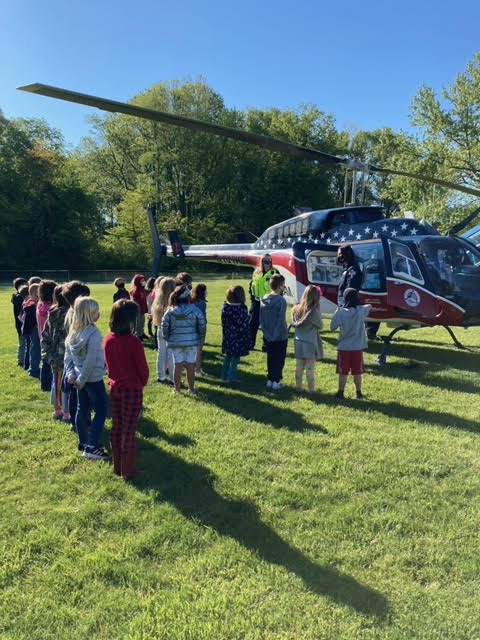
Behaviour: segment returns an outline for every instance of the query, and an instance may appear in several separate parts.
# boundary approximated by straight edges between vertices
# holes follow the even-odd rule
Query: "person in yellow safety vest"
[[[270,254],[265,254],[262,258],[260,265],[255,270],[253,274],[252,279],[249,285],[249,291],[251,303],[249,311],[249,322],[251,341],[251,349],[255,348],[256,337],[259,326],[260,300],[268,293],[270,293],[269,282],[272,275],[279,273],[277,269],[272,266],[272,259]]]

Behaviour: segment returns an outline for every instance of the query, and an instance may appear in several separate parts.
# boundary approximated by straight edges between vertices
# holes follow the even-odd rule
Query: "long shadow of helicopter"
[[[167,501],[177,509],[184,517],[192,520],[201,526],[211,528],[220,535],[234,539],[246,549],[258,555],[263,561],[276,565],[297,576],[311,592],[381,621],[385,621],[389,610],[388,602],[382,593],[331,567],[319,565],[280,537],[273,529],[261,520],[253,503],[222,496],[214,489],[215,478],[208,468],[187,462],[180,457],[162,450],[148,441],[142,441],[140,445],[144,472],[134,485],[140,491],[154,491],[160,501]]]

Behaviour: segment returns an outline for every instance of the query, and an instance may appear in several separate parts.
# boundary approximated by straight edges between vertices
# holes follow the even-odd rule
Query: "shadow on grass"
[[[321,397],[320,402],[327,405],[333,405],[352,408],[356,410],[365,412],[370,411],[381,413],[390,418],[402,419],[406,421],[411,421],[422,422],[432,426],[438,426],[445,427],[477,433],[480,433],[480,423],[476,420],[471,420],[465,419],[453,414],[448,413],[431,411],[417,407],[410,407],[394,402],[379,402],[366,397],[361,400],[357,400],[346,398],[339,400],[333,397]]]
[[[369,374],[379,379],[383,377],[393,379],[401,379],[409,382],[414,381],[422,385],[443,389],[456,392],[478,394],[480,391],[480,381],[476,383],[469,379],[443,375],[446,367],[437,365],[430,365],[428,369],[422,368],[409,369],[400,365],[388,365],[381,367],[375,365],[366,367]]]
[[[254,396],[229,388],[228,393],[217,387],[212,388],[202,387],[198,399],[214,405],[225,411],[249,421],[255,421],[272,427],[276,429],[286,429],[290,431],[300,432],[309,430],[319,432],[328,433],[325,428],[307,422],[301,414],[261,399],[259,395]],[[285,399],[293,394],[293,390],[287,389],[281,392],[274,398]]]
[[[137,425],[137,431],[145,438],[159,438],[170,445],[183,447],[186,448],[195,444],[195,440],[183,434],[175,433],[171,435],[160,429],[157,422],[143,415],[142,414]]]
[[[318,595],[325,596],[340,604],[351,607],[359,612],[382,620],[386,618],[389,607],[385,597],[370,587],[362,584],[350,576],[341,573],[332,568],[321,566],[313,562],[297,549],[288,544],[260,519],[254,505],[249,502],[225,498],[217,493],[214,487],[214,478],[207,468],[186,462],[180,458],[155,447],[144,441],[140,447],[142,451],[142,466],[145,472],[134,482],[138,490],[156,490],[160,500],[169,502],[185,517],[204,527],[212,529],[220,535],[230,537],[264,561],[281,567],[299,577],[308,589]]]

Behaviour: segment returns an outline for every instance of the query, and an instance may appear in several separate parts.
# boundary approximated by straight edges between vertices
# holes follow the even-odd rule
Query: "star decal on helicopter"
[[[331,239],[329,236],[327,239],[327,244],[331,244]]]
[[[397,231],[396,230],[392,230],[391,232],[391,236],[394,237],[398,236],[397,235]]]
[[[402,223],[401,228],[402,230],[406,230],[407,229],[407,225],[404,221],[404,223]]]
[[[378,238],[379,233],[376,231],[374,231],[372,235],[373,238]]]
[[[324,231],[322,234],[321,232],[321,237],[322,239],[325,238],[325,234],[326,235]]]
[[[340,240],[341,242],[345,242],[346,241],[346,237],[344,235],[342,236],[341,236]]]
[[[384,224],[381,229],[383,230],[381,231],[385,231],[383,232],[387,231],[388,228],[387,225]]]
[[[334,232],[334,236],[336,239],[339,235],[339,232],[337,231]]]
[[[353,229],[350,228],[348,232],[349,236],[352,236],[354,233]]]
[[[361,236],[362,237],[360,233],[357,233],[355,237],[357,241],[358,240],[361,240]]]
[[[364,230],[365,235],[366,234],[369,234],[371,230],[370,227],[367,226]]]
[[[413,227],[410,231],[411,235],[415,235],[417,234],[417,230],[414,228]]]

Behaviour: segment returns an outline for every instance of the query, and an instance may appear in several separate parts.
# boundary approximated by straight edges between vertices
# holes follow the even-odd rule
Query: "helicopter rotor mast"
[[[18,87],[19,90],[98,108],[102,110],[129,115],[212,134],[252,144],[271,151],[279,152],[284,154],[317,162],[322,162],[344,167],[353,174],[352,181],[356,184],[355,172],[368,173],[381,173],[406,177],[427,182],[475,196],[480,196],[480,190],[421,174],[417,174],[394,169],[383,168],[346,157],[342,157],[263,135],[219,125],[139,106],[72,91],[39,83]],[[356,189],[352,187],[352,196]]]

